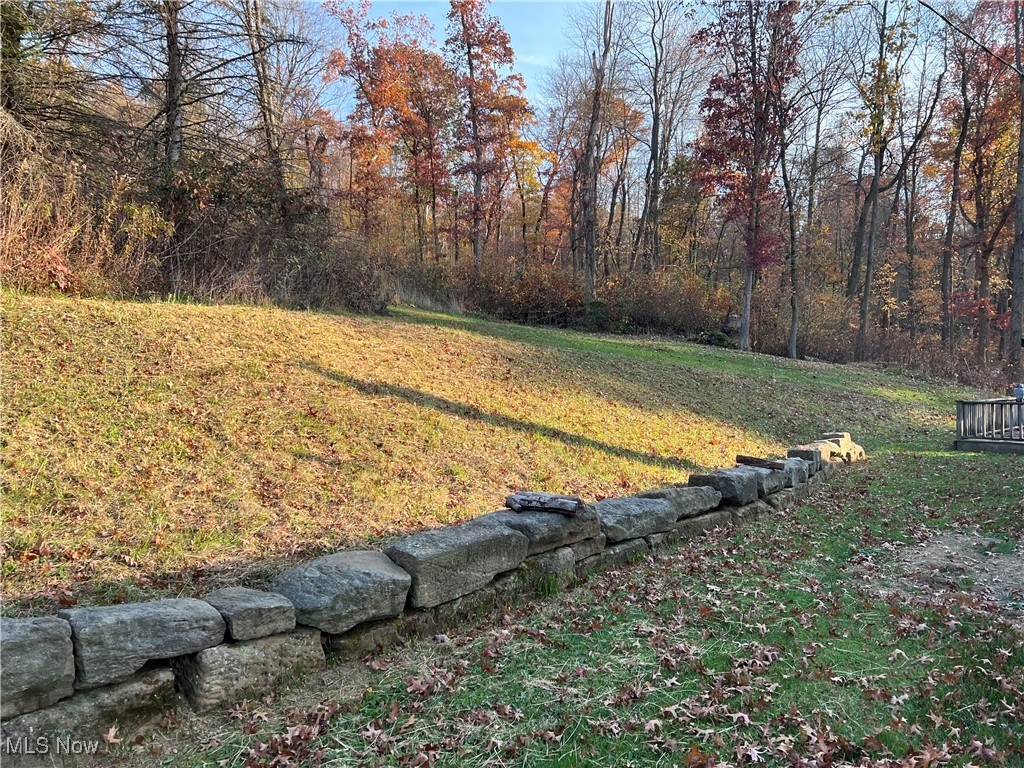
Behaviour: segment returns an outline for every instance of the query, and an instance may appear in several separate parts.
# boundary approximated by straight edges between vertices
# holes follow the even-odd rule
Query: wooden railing
[[[966,441],[1011,441],[1024,443],[1024,403],[1011,399],[995,399],[979,401],[957,401],[957,442]]]

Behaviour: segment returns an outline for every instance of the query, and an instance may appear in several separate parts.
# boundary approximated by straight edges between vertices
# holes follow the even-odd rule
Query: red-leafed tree
[[[525,86],[521,77],[509,72],[515,60],[509,37],[497,18],[486,13],[486,0],[452,0],[449,15],[448,36],[445,43],[449,63],[456,74],[456,84],[462,111],[458,133],[460,146],[467,158],[458,169],[472,180],[471,223],[470,232],[475,263],[478,269],[482,261],[486,213],[489,207],[485,195],[485,181],[503,172],[510,142],[515,136],[509,130],[524,124],[530,106],[523,95]]]
[[[705,120],[704,132],[697,145],[702,181],[721,194],[728,218],[736,223],[742,232],[744,248],[743,277],[744,281],[739,346],[746,351],[750,348],[750,312],[755,273],[776,259],[781,242],[766,224],[765,208],[778,201],[779,193],[774,184],[781,145],[781,123],[789,106],[779,107],[780,96],[797,71],[798,40],[794,21],[798,2],[754,3],[743,0],[720,0],[717,19],[699,34],[700,41],[724,59],[725,70],[714,75],[701,105]]]
[[[372,199],[386,188],[379,178],[388,162],[395,162],[416,214],[418,255],[422,260],[426,249],[426,206],[430,208],[433,225],[435,255],[439,254],[437,204],[448,183],[447,140],[454,111],[454,79],[442,56],[423,45],[431,40],[431,25],[421,16],[395,14],[390,18],[370,19],[370,3],[365,0],[358,5],[338,3],[327,7],[340,21],[346,34],[344,51],[334,51],[330,61],[335,72],[350,79],[356,87],[356,110],[352,117],[361,127],[351,133],[352,170],[358,182],[352,205],[362,212],[367,233],[372,211],[381,211],[380,200]]]

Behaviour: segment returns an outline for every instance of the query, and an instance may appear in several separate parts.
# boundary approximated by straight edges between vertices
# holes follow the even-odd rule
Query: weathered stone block
[[[783,472],[785,488],[791,488],[800,483],[806,483],[809,476],[808,471],[808,462],[802,459],[796,458],[788,458],[783,461],[785,468]]]
[[[249,640],[291,631],[295,628],[296,622],[295,609],[290,600],[278,593],[267,592],[240,587],[228,587],[211,592],[204,599],[220,612],[226,623],[229,636],[235,640]]]
[[[829,432],[822,435],[821,439],[834,443],[838,445],[842,453],[847,453],[853,444],[851,436],[849,432]]]
[[[770,495],[765,498],[766,503],[772,506],[775,510],[780,511],[794,507],[796,502],[795,494],[792,488],[786,488],[782,490]]]
[[[96,766],[101,756],[57,755],[58,740],[65,744],[92,742],[99,751],[103,748],[102,734],[117,725],[117,736],[127,742],[137,729],[177,704],[173,672],[166,667],[140,673],[119,684],[82,691],[49,707],[15,717],[0,724],[0,744],[3,748],[0,758],[4,768],[51,768],[55,765]],[[46,737],[49,749],[46,754],[16,754],[6,749],[7,744],[36,744],[39,737]]]
[[[680,544],[680,538],[676,530],[665,532],[655,533],[644,537],[648,545],[649,549],[653,552],[657,552],[669,549],[674,546]]]
[[[575,581],[575,557],[571,548],[564,547],[552,551],[529,557],[524,562],[522,570],[523,576],[535,589],[544,588],[551,584],[560,589],[564,589]]]
[[[773,507],[761,500],[756,500],[750,504],[730,509],[733,524],[738,525],[751,522],[761,516],[766,514],[770,514],[774,511]]]
[[[784,487],[784,473],[781,471],[755,467],[748,467],[756,476],[758,498],[764,499],[768,495],[776,492],[780,490]]]
[[[553,512],[535,511],[527,511],[519,512],[501,511],[489,513],[470,521],[465,525],[488,524],[500,524],[519,532],[529,540],[528,555],[534,555],[600,535],[601,529],[600,522],[595,512],[587,506],[572,517]]]
[[[324,639],[330,653],[342,660],[358,659],[370,653],[399,645],[404,641],[401,634],[402,618],[397,618],[383,621],[364,623],[343,634],[333,635],[326,635]]]
[[[66,621],[53,617],[22,619],[0,618],[0,716],[4,719],[48,706],[72,694],[75,669],[70,625]]]
[[[677,516],[677,520],[700,515],[717,508],[722,500],[722,494],[715,488],[708,485],[701,486],[676,486],[645,491],[636,495],[640,498],[665,499],[674,509]]]
[[[803,459],[808,463],[808,475],[812,476],[817,472],[822,460],[822,455],[820,450],[815,447],[806,445],[788,448],[787,457]]]
[[[225,643],[176,660],[172,663],[180,686],[194,709],[201,713],[229,705],[251,695],[259,695],[274,689],[304,674],[326,667],[319,629],[300,628],[289,633],[239,642]]]
[[[677,523],[676,532],[682,541],[687,541],[697,537],[709,530],[720,527],[732,525],[732,516],[728,510],[719,510],[693,518],[684,519]]]
[[[801,502],[807,499],[811,491],[810,478],[808,482],[799,484],[790,489],[793,493],[794,501],[799,504]]]
[[[834,442],[825,440],[813,441],[811,448],[817,448],[821,455],[821,459],[822,463],[833,461],[841,461],[844,453],[838,444]]]
[[[470,593],[487,585],[497,574],[517,568],[525,559],[529,546],[527,536],[501,525],[472,525],[450,526],[417,533],[388,547],[384,552],[413,577],[408,600],[413,608],[432,607]]]
[[[601,556],[602,560],[601,565],[602,569],[608,569],[636,563],[640,561],[649,554],[649,547],[645,539],[640,538],[621,542],[608,547]]]
[[[70,622],[75,653],[76,674],[75,687],[83,690],[123,680],[140,670],[148,660],[169,658],[196,652],[223,642],[225,635],[225,623],[219,612],[205,601],[187,598],[101,607],[74,608],[60,611],[58,616]]]
[[[722,504],[730,506],[740,506],[750,503],[758,498],[757,482],[758,476],[750,467],[735,467],[717,470],[707,475],[694,474],[690,476],[689,481],[690,486],[709,486],[719,491],[722,496]]]
[[[830,462],[823,462],[821,469],[819,473],[823,478],[825,482],[828,482],[836,473],[838,466],[838,462],[828,461]]]
[[[676,508],[665,499],[628,497],[626,498],[608,498],[593,504],[594,509],[600,519],[602,529],[609,544],[630,539],[640,538],[651,533],[672,530],[677,520]]]
[[[607,542],[606,536],[602,533],[594,537],[570,545],[576,561],[579,562],[595,555],[603,551]]]
[[[317,628],[329,634],[340,634],[363,622],[394,617],[401,614],[413,578],[384,554],[376,551],[342,551],[303,564],[282,573],[272,582],[272,589],[286,598],[294,605],[297,623]]]

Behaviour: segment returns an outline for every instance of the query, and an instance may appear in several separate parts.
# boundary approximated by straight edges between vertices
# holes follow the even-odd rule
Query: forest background
[[[627,333],[654,332],[783,355],[881,361],[1003,388],[1020,377],[1024,286],[1024,2],[671,2],[659,0],[575,4],[567,16],[563,49],[530,99],[517,69],[513,42],[484,0],[452,0],[443,30],[416,13],[377,14],[369,2],[258,0],[5,0],[0,6],[0,269],[7,288],[127,298],[151,297],[381,311],[395,298],[428,307],[476,311],[507,320]]]

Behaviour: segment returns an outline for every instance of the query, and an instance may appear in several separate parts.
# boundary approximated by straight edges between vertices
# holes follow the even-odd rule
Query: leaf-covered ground
[[[737,453],[768,454],[832,428],[850,429],[869,450],[906,438],[943,450],[949,442],[954,401],[962,390],[874,369],[789,361],[686,344],[535,329],[406,309],[370,318],[256,308],[57,299],[5,293],[2,297],[3,328],[2,491],[3,611],[8,614],[49,612],[62,605],[117,602],[161,595],[199,594],[227,583],[259,586],[290,563],[342,547],[372,545],[407,531],[471,518],[500,506],[507,492],[520,489],[577,493],[590,500],[684,480],[692,470],[728,465]]]

